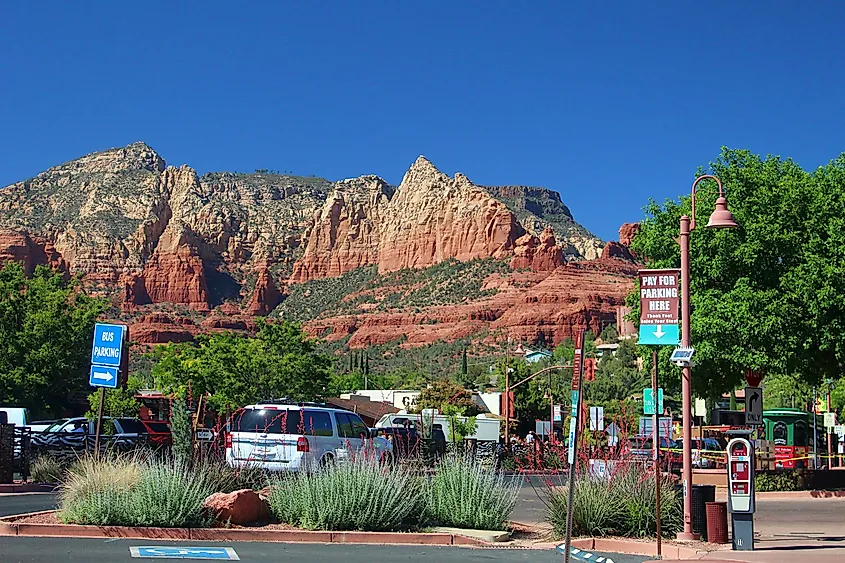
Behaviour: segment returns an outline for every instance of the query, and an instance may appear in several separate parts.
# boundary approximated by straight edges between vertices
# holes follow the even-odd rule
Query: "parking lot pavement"
[[[562,556],[553,551],[496,549],[472,549],[455,547],[399,546],[264,543],[228,543],[166,542],[154,540],[122,540],[10,537],[0,537],[0,560],[4,563],[42,563],[46,561],[58,561],[76,563],[137,563],[154,559],[136,559],[131,557],[129,548],[143,546],[182,547],[228,547],[234,550],[239,560],[260,563],[276,563],[280,561],[342,561],[346,563],[381,563],[412,562],[509,563],[560,563]],[[169,562],[175,559],[162,559]]]
[[[0,517],[4,516],[50,510],[57,508],[57,495],[54,493],[24,493],[20,494],[0,494]]]

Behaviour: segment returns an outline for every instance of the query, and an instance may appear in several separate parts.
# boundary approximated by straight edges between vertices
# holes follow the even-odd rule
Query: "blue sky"
[[[807,169],[822,165],[845,150],[845,3],[833,0],[813,2],[469,2],[207,2],[7,2],[0,20],[0,151],[0,186],[26,178],[46,168],[91,152],[143,139],[172,164],[188,163],[199,171],[273,169],[337,179],[373,172],[396,184],[417,155],[424,154],[446,173],[462,172],[479,184],[540,184],[558,190],[579,221],[604,239],[615,239],[621,222],[638,220],[648,198],[676,197],[688,190],[696,168],[714,159],[722,145],[793,158]]]

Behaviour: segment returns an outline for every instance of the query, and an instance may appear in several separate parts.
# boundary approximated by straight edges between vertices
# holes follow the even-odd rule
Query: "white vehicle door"
[[[367,429],[357,416],[350,413],[334,412],[338,428],[338,435],[340,443],[338,449],[347,455],[351,455],[360,450],[363,444],[363,440],[360,433],[361,426],[366,436]]]
[[[339,443],[335,433],[331,417],[328,411],[307,409],[303,411],[303,417],[304,433],[309,441],[310,451],[314,453],[314,459],[321,460],[326,453],[333,452],[337,449]]]

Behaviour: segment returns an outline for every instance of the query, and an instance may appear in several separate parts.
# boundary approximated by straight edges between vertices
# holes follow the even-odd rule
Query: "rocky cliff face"
[[[426,268],[449,260],[498,259],[518,270],[532,270],[543,278],[569,261],[598,258],[604,244],[576,223],[557,193],[542,188],[477,186],[461,174],[447,177],[422,156],[412,165],[396,190],[374,175],[336,182],[264,172],[252,174],[210,173],[200,176],[189,166],[172,167],[144,142],[124,147],[91,154],[0,190],[0,260],[21,260],[30,272],[40,263],[83,276],[93,291],[112,296],[140,327],[132,336],[146,342],[189,339],[200,330],[248,327],[252,316],[269,314],[283,300],[291,284],[336,277],[369,265],[383,274],[407,268]],[[166,315],[148,310],[155,304],[172,304],[184,313]],[[471,319],[462,324],[461,334],[491,320]],[[208,318],[194,322],[183,310],[188,309]],[[614,248],[604,254],[611,258],[621,256]],[[346,330],[362,323],[345,322]]]

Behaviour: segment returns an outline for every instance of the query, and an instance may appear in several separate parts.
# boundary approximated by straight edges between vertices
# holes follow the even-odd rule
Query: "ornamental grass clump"
[[[485,468],[475,461],[465,456],[451,455],[444,458],[438,465],[425,490],[425,516],[432,522],[438,525],[468,529],[495,530],[504,530],[515,507],[521,484],[520,480],[517,476],[507,477],[491,468]]]
[[[151,527],[194,527],[208,525],[213,517],[202,508],[204,500],[215,491],[217,483],[213,476],[193,469],[182,461],[170,459],[153,459],[125,456],[111,458],[91,456],[80,459],[70,467],[60,493],[60,519],[66,523],[107,526],[112,525]]]
[[[64,470],[60,461],[55,458],[48,455],[41,455],[32,461],[30,468],[30,480],[37,483],[57,483],[61,481],[64,474]]]
[[[573,503],[573,519],[572,530],[574,536],[593,536],[616,535],[628,537],[654,537],[656,533],[656,490],[654,473],[636,464],[620,464],[617,470],[608,476],[600,476],[590,473],[578,475]],[[676,491],[671,476],[661,476],[661,535],[674,536],[682,527],[681,500]],[[566,528],[567,487],[549,489],[546,520],[551,524],[556,537],[564,537]]]
[[[273,515],[281,522],[311,530],[341,530],[386,531],[413,528],[415,516],[419,514],[422,492],[419,481],[405,467],[380,465],[368,456],[356,456],[347,462],[273,479],[268,500]]]

